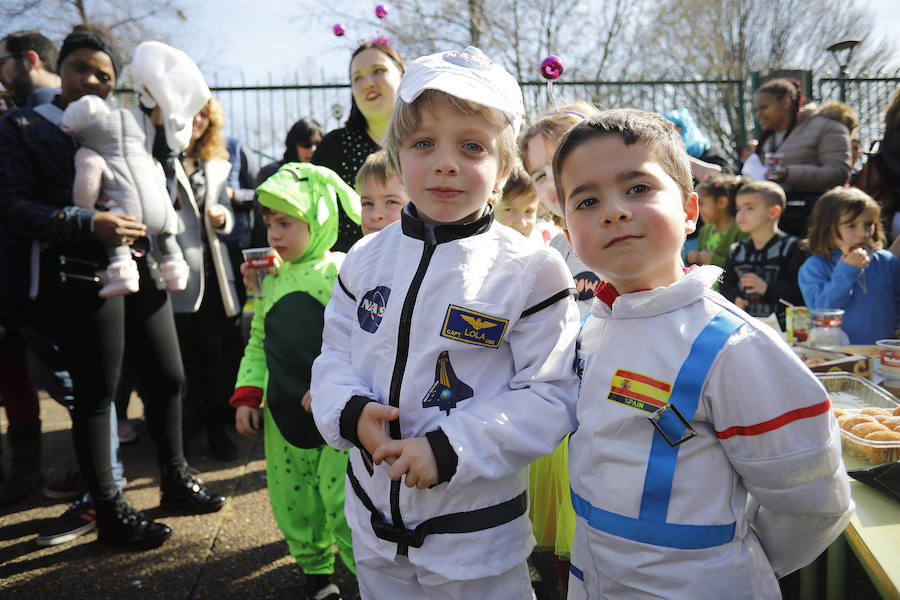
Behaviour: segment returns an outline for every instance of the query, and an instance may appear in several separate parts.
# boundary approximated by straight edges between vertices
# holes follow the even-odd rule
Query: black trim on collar
[[[555,294],[541,302],[522,312],[520,318],[524,318],[541,310],[561,300],[570,296],[574,296],[578,293],[575,288],[568,288]]]
[[[413,203],[409,202],[403,209],[401,215],[402,232],[406,235],[413,238],[422,240],[428,243],[437,244],[448,242],[480,234],[489,230],[494,220],[493,207],[489,204],[485,205],[484,214],[473,222],[462,224],[434,225],[425,222],[418,217],[417,211]]]
[[[355,302],[357,300],[355,297],[348,289],[343,283],[339,275],[338,274],[337,280],[341,289],[343,290],[345,294]]]

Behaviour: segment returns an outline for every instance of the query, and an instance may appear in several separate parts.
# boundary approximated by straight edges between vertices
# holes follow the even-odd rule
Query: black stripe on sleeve
[[[552,305],[558,301],[566,298],[570,296],[574,296],[577,292],[574,288],[568,288],[561,291],[528,309],[522,312],[520,318],[524,318]]]
[[[355,302],[356,300],[355,296],[353,295],[343,283],[340,277],[338,275],[337,280],[341,288],[347,296]]]

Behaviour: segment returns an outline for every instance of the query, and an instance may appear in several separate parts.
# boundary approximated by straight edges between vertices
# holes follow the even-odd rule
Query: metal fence
[[[546,83],[534,81],[522,83],[527,115],[533,117],[553,106],[581,100],[603,107],[630,107],[659,112],[682,107],[689,108],[702,128],[730,155],[737,143],[753,135],[752,92],[749,79],[745,80],[676,80],[591,82],[587,81]],[[241,139],[246,148],[253,150],[263,163],[279,158],[283,152],[283,140],[290,126],[300,117],[309,116],[321,123],[326,131],[339,127],[349,115],[351,93],[348,84],[294,85],[227,85],[210,87],[225,112],[228,135]],[[883,118],[892,94],[900,85],[900,76],[844,79],[823,77],[813,81],[814,99],[820,102],[840,99],[843,84],[847,104],[858,110],[861,123],[860,134],[864,147],[883,134]],[[119,96],[125,105],[134,101],[131,90],[119,90]]]

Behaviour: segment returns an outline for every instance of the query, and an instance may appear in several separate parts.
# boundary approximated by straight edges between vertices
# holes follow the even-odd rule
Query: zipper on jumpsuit
[[[406,295],[401,312],[398,333],[397,350],[390,388],[389,399],[389,406],[399,407],[401,387],[409,352],[409,344],[412,315],[420,287],[437,244],[433,231],[429,226],[426,230],[423,250],[418,267]],[[390,498],[391,518],[394,525],[401,528],[405,527],[400,511],[399,500],[401,485],[401,480],[391,481]],[[389,431],[392,439],[402,439],[399,418],[389,422]],[[398,556],[406,556],[408,552],[408,546],[404,544],[398,544],[397,552]]]

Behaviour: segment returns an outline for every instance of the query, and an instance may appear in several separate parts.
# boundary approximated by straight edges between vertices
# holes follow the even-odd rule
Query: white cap
[[[182,51],[157,41],[147,41],[136,46],[130,69],[136,81],[135,88],[140,93],[140,101],[147,109],[159,105],[162,111],[164,128],[168,147],[175,152],[180,152],[186,149],[191,139],[193,118],[205,105],[211,96],[210,91],[201,72],[194,62]]]
[[[524,107],[522,92],[517,82],[505,69],[489,60],[480,49],[470,46],[465,49],[434,54],[418,58],[408,68],[402,78],[397,93],[404,102],[411,103],[426,89],[439,90],[453,96],[503,112],[518,134],[523,121]]]

